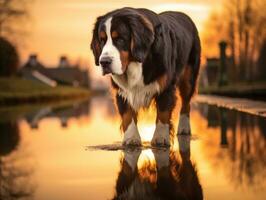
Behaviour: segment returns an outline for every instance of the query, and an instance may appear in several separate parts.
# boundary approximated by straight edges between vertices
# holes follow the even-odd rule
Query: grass
[[[0,104],[5,105],[15,104],[19,103],[40,102],[45,102],[50,101],[70,99],[82,97],[88,97],[90,93],[89,94],[89,90],[81,88],[76,88],[68,86],[58,86],[54,88],[48,86],[34,81],[26,80],[18,78],[0,78]]]

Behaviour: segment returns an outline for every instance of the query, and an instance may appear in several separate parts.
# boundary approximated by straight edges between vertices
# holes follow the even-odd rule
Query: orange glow
[[[66,2],[62,0],[54,1],[35,0],[31,9],[32,22],[28,22],[33,25],[26,42],[27,46],[20,49],[22,57],[22,61],[25,62],[31,53],[36,53],[39,55],[39,59],[49,66],[53,66],[57,64],[59,56],[63,54],[67,56],[74,61],[79,58],[82,58],[89,61],[92,65],[94,64],[92,54],[90,50],[89,45],[91,38],[92,28],[95,21],[96,17],[114,9],[128,6],[133,7],[143,7],[159,12],[170,10],[181,11],[187,13],[195,22],[200,32],[202,31],[202,25],[207,18],[211,8],[217,6],[220,1],[197,0],[191,1],[157,0],[151,0],[143,1],[139,0],[129,1],[102,1],[98,2],[90,0],[70,0]]]
[[[35,194],[37,199],[49,199],[53,198],[62,199],[87,199],[88,195],[92,199],[110,199],[114,193],[114,189],[118,174],[121,170],[121,157],[126,152],[118,151],[92,151],[86,150],[87,146],[116,143],[122,139],[119,128],[121,119],[116,115],[110,115],[109,104],[99,104],[103,101],[92,101],[90,115],[79,118],[69,118],[67,127],[62,127],[59,118],[46,118],[41,120],[37,129],[31,129],[28,123],[24,120],[19,123],[21,141],[18,147],[5,161],[13,160],[13,157],[22,157],[24,161],[20,166],[33,171],[30,177],[32,184],[36,183],[38,187]],[[228,145],[225,149],[221,147],[221,130],[219,124],[209,128],[209,123],[197,107],[192,107],[191,120],[193,137],[190,142],[190,154],[180,151],[180,147],[175,137],[174,146],[170,149],[169,156],[171,167],[171,172],[174,178],[178,182],[181,171],[189,174],[184,165],[192,163],[195,168],[204,191],[204,198],[209,199],[219,199],[213,187],[218,187],[225,194],[221,197],[233,197],[238,200],[244,190],[247,197],[252,197],[252,190],[256,189],[257,196],[263,196],[264,192],[260,188],[266,185],[262,173],[254,174],[253,179],[257,184],[249,186],[248,166],[263,173],[263,154],[265,143],[261,138],[259,127],[243,129],[237,121],[235,134],[228,128],[227,133]],[[137,162],[140,178],[156,183],[157,175],[156,151],[147,148],[141,152]],[[155,111],[147,110],[147,116],[143,112],[139,121],[139,127],[143,140],[150,141],[154,129]],[[257,159],[255,163],[247,165],[250,158]],[[175,113],[173,121],[177,125],[178,119]],[[239,182],[236,176],[242,177],[243,181]],[[239,164],[244,165],[243,169],[238,168]],[[228,114],[228,123],[232,120]],[[247,152],[243,158],[242,151]],[[250,143],[250,147],[245,145]]]
[[[6,113],[7,119],[1,118],[0,124],[5,133],[12,134],[18,140],[15,146],[10,145],[9,153],[0,158],[2,169],[14,170],[25,175],[22,182],[26,187],[22,189],[34,190],[34,198],[39,199],[89,199],[112,199],[118,182],[122,184],[124,175],[129,175],[132,179],[137,176],[138,183],[144,182],[156,186],[157,182],[165,178],[178,187],[183,180],[189,180],[192,172],[203,189],[204,199],[254,199],[254,195],[260,199],[265,196],[266,179],[265,166],[265,147],[266,141],[264,137],[265,119],[255,116],[207,105],[200,104],[193,102],[191,108],[191,119],[192,137],[180,136],[174,139],[174,144],[170,149],[164,148],[150,148],[148,143],[151,139],[155,126],[156,110],[152,107],[144,112],[140,111],[138,125],[142,139],[144,143],[143,149],[134,148],[124,149],[121,145],[122,135],[120,131],[120,118],[114,109],[111,99],[104,96],[97,96],[84,103],[55,108],[51,108],[51,113],[38,119],[40,111],[35,107],[28,113],[20,114],[19,118],[10,122],[8,117],[15,115],[11,111]],[[178,105],[173,114],[173,121],[175,130],[178,123]],[[98,148],[87,148],[96,146],[110,146],[115,148],[104,149]],[[20,182],[20,179],[16,179],[13,183]]]

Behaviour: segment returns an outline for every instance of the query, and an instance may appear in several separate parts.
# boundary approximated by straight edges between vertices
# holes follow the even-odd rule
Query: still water
[[[99,148],[89,148],[93,146],[107,146],[118,145],[121,140],[119,116],[117,115],[111,99],[102,96],[93,98],[86,102],[66,104],[55,106],[32,107],[0,108],[0,199],[68,200],[73,199],[81,200],[122,199],[206,199],[222,200],[227,199],[266,199],[266,119],[260,117],[207,105],[194,103],[191,115],[191,122],[193,137],[180,136],[174,139],[174,145],[169,149],[152,149],[106,150]],[[139,127],[143,141],[147,141],[151,139],[154,128],[155,112],[151,109],[141,115]],[[177,115],[173,121],[177,121]]]

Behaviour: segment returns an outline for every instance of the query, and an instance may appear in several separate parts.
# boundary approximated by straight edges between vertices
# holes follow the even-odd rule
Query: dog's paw
[[[151,140],[151,145],[154,146],[170,146],[170,140],[168,135],[168,137],[160,136],[156,136],[158,137],[153,137],[152,142]]]
[[[177,134],[180,135],[190,135],[191,133],[190,123],[189,116],[185,114],[181,114],[179,120],[179,122]]]
[[[128,127],[124,134],[123,143],[122,141],[123,146],[141,146],[141,139],[140,135],[138,131],[138,129],[133,119],[131,123]]]
[[[170,146],[169,124],[163,124],[159,121],[156,126],[156,127],[151,143],[152,146]]]
[[[128,138],[123,140],[122,144],[124,145],[122,146],[141,146],[141,138],[139,137],[131,137],[133,138]]]

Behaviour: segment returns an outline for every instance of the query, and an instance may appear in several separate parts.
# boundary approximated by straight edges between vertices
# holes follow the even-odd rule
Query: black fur
[[[99,34],[98,31],[100,23],[103,17],[98,17],[95,24],[93,31],[93,36],[91,44],[91,49],[93,52],[95,59],[95,64],[98,65],[99,65],[99,57],[101,52],[100,49],[100,42],[98,34]]]
[[[121,97],[120,95],[116,94],[116,102],[118,109],[119,113],[121,116],[128,110],[129,106],[126,100]]]
[[[175,84],[171,84],[168,88],[161,93],[155,98],[157,109],[161,111],[172,111],[174,108],[176,104],[176,99],[177,99],[175,94],[176,88]]]
[[[146,9],[123,8],[111,12],[97,19],[93,33],[93,40],[91,44],[91,47],[95,56],[96,65],[98,62],[99,56],[95,50],[95,45],[98,41],[99,27],[111,16],[113,20],[118,19],[125,23],[131,32],[131,38],[133,41],[133,47],[131,50],[131,61],[138,61],[143,63],[143,70],[144,84],[148,84],[156,80],[165,73],[167,76],[167,84],[164,92],[155,98],[160,110],[171,110],[175,104],[175,91],[185,67],[191,68],[192,75],[189,78],[191,89],[189,96],[187,99],[189,101],[195,90],[200,64],[200,54],[201,52],[200,41],[196,27],[190,18],[182,12],[165,12],[158,14]],[[118,97],[118,104],[122,105],[126,102],[122,102]],[[113,83],[114,87],[117,88],[117,84]]]

